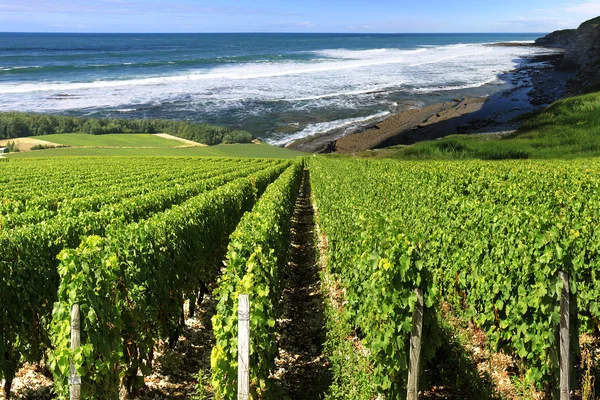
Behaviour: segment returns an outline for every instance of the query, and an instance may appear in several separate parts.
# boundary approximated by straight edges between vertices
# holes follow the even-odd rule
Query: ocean
[[[0,33],[0,111],[21,111],[95,117],[141,118],[163,118],[216,124],[244,129],[270,143],[284,145],[295,139],[332,130],[348,130],[378,121],[393,112],[467,95],[487,95],[511,87],[506,73],[528,62],[528,57],[546,50],[527,47],[490,47],[485,44],[500,42],[530,42],[544,34],[177,34],[78,34]]]

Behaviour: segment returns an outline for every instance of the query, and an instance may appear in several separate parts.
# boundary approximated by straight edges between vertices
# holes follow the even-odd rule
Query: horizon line
[[[351,34],[372,34],[379,35],[420,34],[429,34],[433,35],[438,34],[543,34],[549,32],[543,31],[502,32],[335,32],[331,31],[315,32],[287,31],[255,31],[233,32],[96,32],[66,31],[0,31],[0,34],[12,34],[16,33],[33,34]]]

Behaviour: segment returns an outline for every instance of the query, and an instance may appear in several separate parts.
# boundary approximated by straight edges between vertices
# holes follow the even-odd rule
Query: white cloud
[[[495,27],[500,30],[521,31],[543,32],[574,27],[578,21],[571,19],[544,17],[538,18],[527,18],[523,17],[518,19],[504,21],[496,23]]]
[[[315,23],[308,21],[283,21],[273,24],[280,27],[297,28],[305,28],[307,29],[315,27],[316,25]]]
[[[344,27],[349,30],[362,30],[373,29],[373,27],[369,25],[352,25]]]
[[[575,4],[569,7],[563,8],[563,11],[591,15],[600,15],[600,0],[589,0],[591,1],[586,1],[579,4]]]

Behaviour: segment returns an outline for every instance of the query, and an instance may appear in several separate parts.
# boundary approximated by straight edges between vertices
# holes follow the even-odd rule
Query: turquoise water
[[[489,47],[488,42],[531,41],[543,34],[213,34],[22,34],[0,33],[0,111],[14,110],[100,117],[151,118],[185,119],[243,128],[274,143],[283,144],[293,138],[333,129],[344,129],[371,122],[399,109],[427,104],[440,97],[450,97],[465,93],[490,94],[507,85],[501,78],[504,73],[526,62],[527,58],[542,50],[526,47]]]

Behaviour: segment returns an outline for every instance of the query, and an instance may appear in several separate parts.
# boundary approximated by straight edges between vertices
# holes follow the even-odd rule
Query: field
[[[109,134],[99,135],[77,134],[52,134],[43,136],[43,140],[61,145],[76,147],[168,147],[176,147],[184,145],[181,141],[167,139],[151,134]]]
[[[12,159],[23,158],[68,157],[87,157],[96,156],[105,157],[109,156],[124,157],[134,157],[138,156],[155,157],[163,156],[182,157],[192,157],[196,156],[205,157],[284,158],[294,158],[306,154],[266,144],[223,144],[223,145],[188,147],[165,147],[157,148],[138,147],[108,148],[104,147],[92,148],[87,147],[83,148],[66,148],[48,149],[37,151],[14,153],[8,154],[7,157]]]
[[[72,134],[55,134],[32,137],[24,137],[7,140],[0,140],[0,146],[5,147],[10,144],[14,145],[21,152],[27,152],[33,149],[37,151],[63,147],[92,148],[166,148],[189,146],[204,146],[200,144],[176,137],[164,134],[114,134],[94,135],[70,133]]]
[[[322,391],[333,399],[403,398],[406,388],[408,347],[417,288],[423,289],[425,302],[423,341],[424,394],[431,395],[434,386],[453,398],[544,398],[556,393],[558,382],[557,342],[561,289],[559,271],[569,274],[573,306],[573,359],[585,366],[575,371],[577,394],[591,389],[598,373],[597,359],[581,357],[590,351],[576,339],[599,337],[600,292],[596,283],[600,218],[600,163],[595,158],[575,161],[418,162],[310,157],[302,188],[302,162],[270,159],[142,157],[10,159],[0,165],[3,201],[0,207],[0,351],[0,369],[7,388],[24,361],[36,363],[45,358],[54,377],[53,386],[59,399],[67,396],[71,360],[83,378],[85,399],[117,398],[120,388],[134,394],[141,389],[139,377],[165,370],[163,355],[180,336],[192,337],[180,320],[211,287],[213,310],[211,336],[211,370],[201,369],[203,388],[218,398],[236,397],[237,294],[251,295],[251,382],[260,398],[277,397],[286,390],[297,390],[292,382],[316,385],[317,376],[324,379]],[[490,354],[504,354],[511,362],[504,372],[513,376],[501,389],[490,379],[468,378],[469,385],[447,382],[440,386],[436,364],[457,362],[446,350],[460,332],[476,332],[480,345]],[[307,323],[328,339],[316,347],[328,361],[329,371],[313,372],[307,360],[292,376],[294,362],[281,351]],[[317,235],[292,239],[289,233],[298,231],[296,197],[312,195]],[[298,318],[284,329],[282,295],[310,289],[314,300],[305,304],[308,317]],[[70,321],[72,305],[79,304],[82,317],[82,347],[74,353],[70,348]],[[316,263],[322,266],[312,272],[319,286],[290,277],[292,265]],[[312,249],[314,239],[320,255],[316,261],[304,253],[287,262],[296,248]]]
[[[24,113],[18,112],[0,112],[0,139],[10,139],[35,136],[39,137],[54,134],[86,134],[93,135],[116,134],[167,134],[206,145],[241,143],[250,143],[253,138],[249,132],[230,129],[225,127],[206,124],[199,124],[187,121],[181,121],[150,119],[81,118],[57,115]]]

